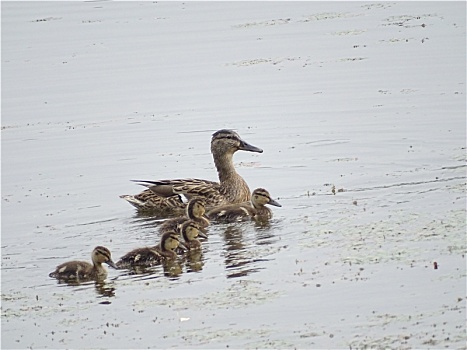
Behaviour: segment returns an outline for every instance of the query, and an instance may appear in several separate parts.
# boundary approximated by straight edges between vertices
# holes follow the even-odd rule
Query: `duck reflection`
[[[162,261],[155,265],[140,265],[128,266],[121,270],[120,276],[124,277],[128,276],[135,279],[154,279],[163,277],[167,277],[172,279],[178,279],[183,272],[182,266],[178,258],[173,260]]]
[[[114,297],[115,295],[115,289],[114,284],[113,282],[109,283],[108,283],[104,280],[99,280],[95,281],[95,287],[96,293],[102,296],[107,297]]]
[[[204,259],[202,250],[189,250],[184,257],[184,261],[187,273],[192,272],[198,272],[202,270],[204,265]]]
[[[268,222],[255,222],[255,226],[254,228],[256,233],[255,238],[255,243],[258,245],[267,245],[275,243],[279,240],[277,236],[274,233],[273,225],[272,227],[270,221],[266,221]]]
[[[80,287],[76,290],[81,290],[88,289],[93,286],[94,286],[96,293],[101,296],[106,297],[115,297],[115,287],[114,282],[110,282],[103,278],[96,278],[98,279],[82,281],[84,280],[57,280],[58,284],[65,285],[72,287]]]
[[[243,238],[244,228],[235,226],[228,226],[223,235],[225,242],[225,263],[227,271],[227,278],[233,278],[246,276],[251,273],[256,272],[261,269],[250,266],[256,259],[252,259],[249,255],[251,252],[245,244]]]
[[[164,272],[164,276],[168,277],[171,279],[178,279],[181,275],[183,272],[182,267],[180,263],[177,258],[177,260],[167,260],[162,263],[163,270]]]

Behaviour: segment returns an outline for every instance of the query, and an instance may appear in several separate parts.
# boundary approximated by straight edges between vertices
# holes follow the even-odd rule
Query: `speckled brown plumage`
[[[170,231],[172,232],[165,232],[161,237],[160,243],[158,245],[151,247],[147,247],[137,248],[122,256],[116,264],[118,268],[128,268],[134,266],[150,266],[158,264],[165,260],[175,259],[177,255],[174,251],[180,244],[178,232]]]

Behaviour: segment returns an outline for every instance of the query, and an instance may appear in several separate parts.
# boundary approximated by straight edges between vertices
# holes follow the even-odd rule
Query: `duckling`
[[[138,209],[145,210],[151,208],[158,211],[165,210],[174,210],[184,208],[186,204],[181,199],[180,194],[189,200],[194,197],[199,197],[203,198],[207,207],[213,207],[221,205],[241,203],[250,200],[250,191],[248,186],[244,179],[236,172],[233,162],[233,157],[234,153],[240,150],[252,152],[262,153],[263,150],[244,141],[237,133],[232,130],[223,129],[216,132],[212,135],[211,144],[211,151],[218,174],[219,182],[215,182],[207,180],[189,178],[185,179],[163,180],[154,181],[136,180],[136,182],[149,188],[138,195],[132,196],[126,195],[120,196]]]
[[[268,191],[262,188],[256,188],[252,194],[251,201],[246,203],[221,206],[208,211],[207,217],[212,220],[224,222],[243,221],[248,219],[261,220],[269,220],[272,216],[272,212],[269,208],[265,206],[267,204],[279,207],[282,205],[273,199],[272,199]]]
[[[200,224],[192,220],[185,220],[184,222],[178,225],[178,230],[180,234],[184,240],[184,249],[177,248],[177,253],[183,253],[183,250],[192,250],[201,249],[201,244],[198,239],[198,237],[208,239],[207,235],[202,231]]]
[[[139,248],[133,250],[121,257],[117,264],[116,264],[118,268],[126,268],[134,266],[151,266],[159,263],[163,261],[173,259],[177,257],[177,254],[173,251],[180,245],[184,246],[179,239],[179,234],[174,231],[169,231],[164,233],[161,237],[160,243],[156,246]]]
[[[92,260],[92,264],[84,261],[72,261],[66,262],[57,266],[55,271],[50,273],[48,277],[56,278],[60,280],[81,280],[104,279],[107,275],[107,270],[102,266],[102,262],[116,269],[117,267],[111,258],[111,254],[109,250],[102,246],[96,246],[92,252],[91,256]]]
[[[188,203],[185,209],[185,216],[169,219],[164,221],[159,228],[159,232],[174,231],[178,230],[178,226],[188,220],[191,220],[199,224],[200,230],[203,230],[203,234],[207,232],[204,229],[211,223],[205,215],[206,210],[204,205],[204,201],[200,198],[192,198]]]

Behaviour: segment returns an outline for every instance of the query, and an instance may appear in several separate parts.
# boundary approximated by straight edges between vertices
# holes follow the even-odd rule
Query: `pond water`
[[[354,2],[250,2],[87,2],[2,2],[2,348],[466,348],[466,260],[466,207],[465,2],[414,2],[376,3]],[[161,219],[139,214],[118,195],[137,193],[143,189],[128,180],[195,177],[216,180],[217,176],[209,150],[211,134],[220,128],[234,128],[246,141],[265,150],[263,154],[239,152],[234,157],[236,167],[252,189],[263,186],[282,204],[268,224],[245,223],[212,225],[201,253],[139,273],[109,269],[105,283],[61,284],[47,276],[58,264],[72,259],[88,260],[95,245],[108,246],[115,260],[133,248],[155,244]]]

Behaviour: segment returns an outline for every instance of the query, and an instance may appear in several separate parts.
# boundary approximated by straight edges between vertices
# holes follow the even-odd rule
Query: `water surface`
[[[318,3],[213,3],[131,2],[115,3],[99,2],[4,2],[2,10],[2,348],[14,348],[465,348],[465,129],[465,3]],[[284,207],[273,208],[274,217],[266,226],[253,223],[213,225],[201,253],[144,271],[110,270],[104,283],[60,284],[47,276],[57,265],[71,259],[89,260],[94,245],[108,246],[116,260],[131,249],[156,243],[159,218],[141,215],[117,196],[143,190],[128,180],[193,177],[217,179],[209,149],[210,134],[221,128],[233,128],[247,141],[264,149],[264,154],[236,153],[235,165],[252,188],[265,187]]]

